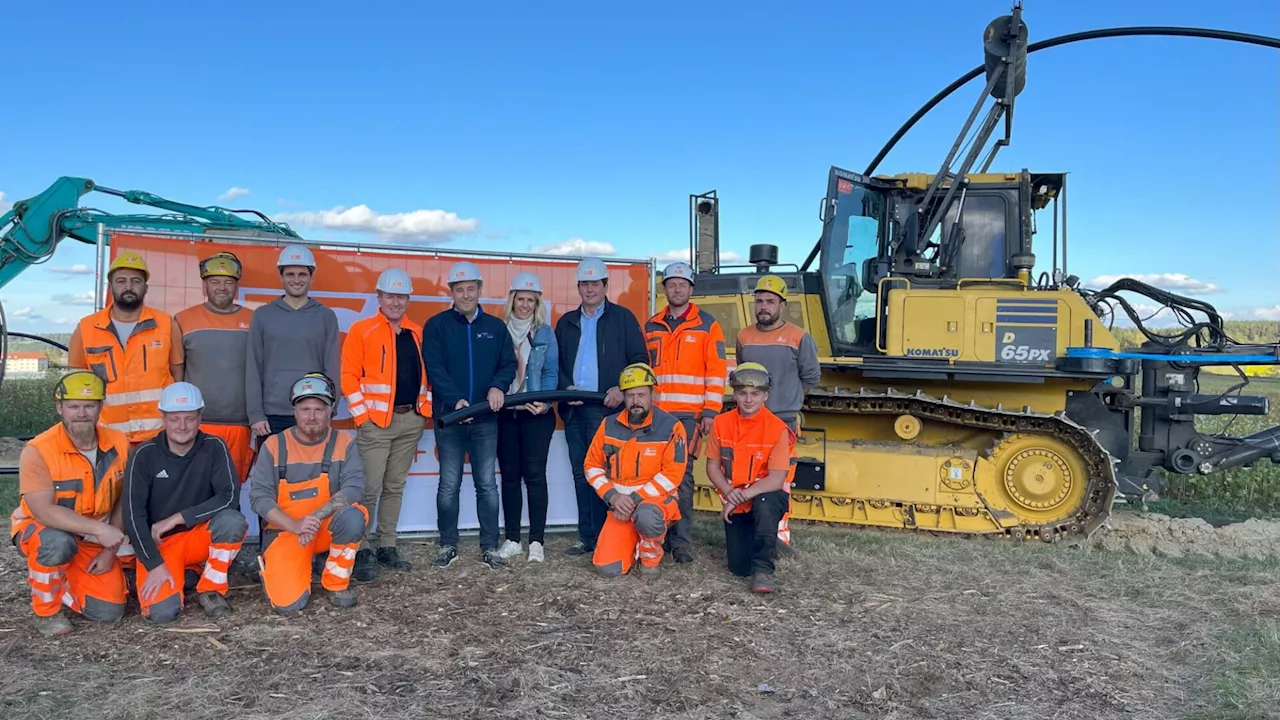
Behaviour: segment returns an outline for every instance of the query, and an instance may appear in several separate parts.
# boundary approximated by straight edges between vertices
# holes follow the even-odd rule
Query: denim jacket
[[[526,367],[526,374],[524,392],[558,389],[558,347],[553,330],[548,326],[540,326],[533,334],[529,357]]]

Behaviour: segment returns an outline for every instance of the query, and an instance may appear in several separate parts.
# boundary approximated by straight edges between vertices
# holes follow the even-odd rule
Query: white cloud
[[[1233,320],[1252,320],[1259,321],[1263,320],[1280,321],[1280,304],[1268,307],[1259,307],[1236,311],[1224,311],[1221,313],[1225,318]]]
[[[21,320],[32,321],[41,319],[43,316],[32,307],[22,307],[7,312],[8,317],[15,320]]]
[[[572,238],[565,241],[531,248],[533,253],[540,254],[560,255],[569,256],[617,256],[617,249],[611,244],[606,242],[585,240],[581,238]]]
[[[220,201],[228,201],[250,195],[250,190],[248,189],[237,186],[233,186],[217,198]]]
[[[675,249],[650,256],[661,263],[669,263],[681,261],[692,264],[692,262],[689,249]],[[720,262],[723,264],[736,264],[744,261],[741,255],[732,251],[721,251],[720,256]]]
[[[12,207],[12,203],[7,200],[4,192],[0,192],[0,213],[6,212]]]
[[[52,267],[48,268],[49,272],[68,275],[88,275],[94,273],[94,269],[86,264],[75,264],[68,267]]]
[[[367,206],[362,204],[351,208],[339,206],[330,210],[281,213],[277,215],[276,220],[333,230],[357,232],[376,235],[388,240],[431,243],[448,241],[454,235],[475,233],[480,224],[478,220],[461,218],[455,213],[442,210],[422,209],[401,213],[382,214],[372,210]]]
[[[75,319],[64,317],[60,317],[55,319],[50,320],[50,323],[54,325],[60,326],[73,325],[76,321]]]
[[[1091,288],[1104,288],[1121,279],[1127,278],[1139,281],[1171,292],[1197,294],[1207,294],[1220,291],[1220,287],[1213,283],[1199,280],[1182,273],[1158,273],[1156,274],[1114,275],[1098,276],[1087,284]]]
[[[50,300],[63,305],[74,306],[92,306],[94,303],[94,291],[86,291],[72,294],[70,293],[56,294],[51,296]]]

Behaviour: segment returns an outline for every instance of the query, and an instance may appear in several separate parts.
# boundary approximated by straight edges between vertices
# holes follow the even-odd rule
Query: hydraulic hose
[[[1150,36],[1191,37],[1238,42],[1280,49],[1280,38],[1205,28],[1161,26],[1136,26],[1132,27],[1106,28],[1063,35],[1029,44],[1026,51],[1028,55],[1036,51],[1087,40],[1116,37]],[[886,156],[915,124],[937,105],[958,89],[985,72],[985,65],[979,65],[950,84],[930,99],[899,128],[861,174],[870,176]],[[816,244],[800,267],[806,272],[820,251],[820,242]]]
[[[521,406],[528,403],[539,402],[546,403],[568,401],[589,401],[602,402],[607,394],[598,392],[559,390],[549,390],[505,395],[503,409]],[[436,423],[443,427],[458,423],[491,412],[488,403],[480,402],[461,409],[450,412],[436,419]]]

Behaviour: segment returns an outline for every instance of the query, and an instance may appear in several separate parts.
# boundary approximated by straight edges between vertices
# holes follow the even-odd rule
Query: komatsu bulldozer
[[[1203,474],[1280,456],[1277,427],[1244,439],[1201,434],[1193,422],[1199,414],[1267,414],[1266,397],[1199,394],[1196,379],[1204,364],[1277,363],[1276,346],[1240,346],[1226,335],[1222,318],[1210,305],[1128,279],[1094,292],[1066,272],[1066,173],[989,171],[997,149],[1008,144],[1014,100],[1025,84],[1027,29],[1016,6],[1013,13],[991,22],[985,33],[987,87],[938,173],[870,176],[832,167],[820,209],[821,238],[805,267],[779,265],[776,245],[752,245],[747,267],[724,266],[719,253],[719,198],[714,191],[690,196],[690,249],[696,271],[693,301],[718,318],[731,353],[738,330],[755,321],[753,292],[761,276],[774,274],[787,282],[786,318],[811,333],[821,354],[822,380],[805,395],[792,490],[793,519],[1054,542],[1082,540],[1106,519],[1117,496],[1139,500],[1161,490],[1161,471]],[[1121,292],[1142,295],[1188,321],[1173,333],[1150,330]],[[1120,307],[1149,340],[1139,348],[1122,348],[1108,328]],[[718,511],[720,501],[699,461],[695,476],[695,509]],[[1052,240],[1051,267],[1037,276],[1033,245]],[[988,97],[994,100],[957,169],[960,150]],[[977,160],[1001,117],[1006,130],[977,172]]]

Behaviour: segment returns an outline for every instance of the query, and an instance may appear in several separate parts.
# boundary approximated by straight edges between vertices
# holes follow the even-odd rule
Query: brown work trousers
[[[358,427],[356,444],[365,476],[363,504],[369,511],[366,537],[361,544],[362,550],[377,547],[395,547],[398,521],[400,516],[407,475],[414,461],[420,440],[424,433],[424,418],[415,412],[394,413],[388,428],[381,428],[369,420]],[[375,526],[377,536],[374,542]]]

